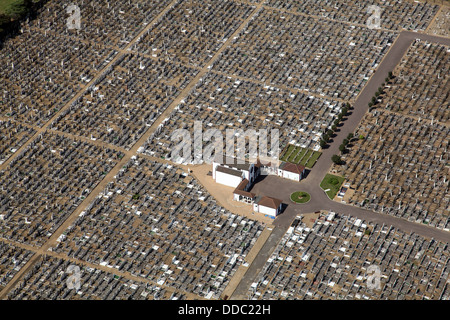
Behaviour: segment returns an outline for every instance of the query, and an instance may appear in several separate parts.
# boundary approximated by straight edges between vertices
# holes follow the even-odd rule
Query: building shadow
[[[303,178],[302,176],[302,180],[306,179],[311,171],[310,169],[305,169],[305,172]]]
[[[278,216],[282,215],[286,210],[288,206],[288,204],[284,203],[281,204],[281,209],[279,214]]]
[[[260,175],[255,179],[253,184],[255,185],[256,184],[263,181],[267,176],[268,175]]]

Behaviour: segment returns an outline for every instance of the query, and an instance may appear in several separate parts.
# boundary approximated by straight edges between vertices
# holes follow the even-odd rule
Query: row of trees
[[[343,107],[337,118],[333,123],[331,129],[327,129],[325,130],[319,143],[322,149],[326,146],[329,141],[329,140],[334,133],[336,131],[337,127],[342,120],[345,115],[347,115],[348,111],[352,108],[348,102],[345,107]]]
[[[345,139],[343,141],[339,147],[339,149],[341,152],[341,154],[347,153],[348,152],[347,147],[354,137],[354,135],[353,133],[349,133]],[[339,165],[343,163],[341,156],[336,154],[332,156],[332,160],[334,163]]]
[[[385,80],[375,93],[371,100],[368,104],[369,108],[370,108],[376,104],[379,96],[383,93],[384,93],[384,88],[387,83],[394,77],[392,71],[389,71],[388,75],[385,79]]]
[[[377,103],[378,98],[384,91],[385,86],[390,80],[394,78],[392,71],[390,71],[382,84],[378,89],[372,98],[368,105],[370,108]],[[354,133],[349,133],[347,137],[343,141],[339,147],[341,154],[344,154],[348,152],[348,145],[354,137]],[[327,133],[320,142],[321,147],[324,147],[328,141],[329,137],[334,131],[336,127],[332,126],[334,127],[333,131],[331,130],[327,131]],[[331,159],[335,164],[339,165],[343,163],[342,159],[340,155],[334,154]],[[338,119],[342,119],[343,116],[347,113],[348,109],[347,108],[346,112],[342,116],[342,111]],[[358,139],[365,139],[361,134]],[[340,120],[336,123],[335,121],[336,126]],[[348,108],[350,106],[347,102]]]

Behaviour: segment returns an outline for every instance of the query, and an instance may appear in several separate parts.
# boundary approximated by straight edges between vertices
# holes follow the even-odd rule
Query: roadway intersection
[[[450,39],[418,32],[402,31],[394,42],[386,55],[354,102],[351,113],[335,133],[336,135],[328,148],[322,150],[322,154],[306,178],[299,182],[289,180],[274,176],[267,176],[259,182],[255,184],[251,191],[259,195],[265,195],[277,198],[288,204],[286,209],[274,222],[274,228],[270,236],[255,258],[233,294],[232,299],[244,299],[249,288],[252,284],[277,245],[297,215],[324,210],[345,214],[377,224],[391,225],[408,233],[415,233],[422,236],[435,239],[444,242],[450,242],[450,232],[442,230],[389,215],[337,202],[330,199],[319,185],[332,166],[331,156],[338,153],[339,142],[346,138],[349,133],[353,133],[363,117],[369,109],[368,104],[374,94],[384,81],[390,71],[394,70],[414,40],[426,41],[450,46]],[[290,199],[290,194],[296,191],[307,191],[312,199],[306,204],[295,204]]]

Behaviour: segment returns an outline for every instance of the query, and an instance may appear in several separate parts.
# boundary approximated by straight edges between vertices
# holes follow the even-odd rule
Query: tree
[[[338,164],[342,164],[342,160],[340,156],[336,155],[333,155],[332,158],[331,158],[334,163],[340,165]]]
[[[350,141],[354,136],[354,134],[353,133],[349,133],[347,137],[348,140]]]
[[[391,80],[393,78],[393,74],[392,71],[389,71],[388,76]]]
[[[373,103],[371,102],[368,103],[369,108],[373,106]]]
[[[390,82],[389,81],[389,77],[386,77],[385,80],[386,83]]]
[[[140,194],[138,193],[137,193],[133,195],[132,198],[134,200],[138,200],[140,198]]]
[[[347,146],[349,142],[349,140],[348,139],[344,139],[343,142],[344,145]]]
[[[328,142],[330,137],[328,136],[330,135],[326,134],[321,138],[326,142]]]
[[[376,103],[376,98],[374,97],[373,96],[371,101],[373,105],[374,104]]]
[[[323,148],[326,146],[327,142],[325,140],[321,139],[319,145],[320,143],[320,147]]]
[[[347,115],[348,111],[348,109],[349,108],[345,107],[341,110],[343,111],[341,112],[344,116]]]
[[[334,132],[337,128],[337,125],[334,124],[332,127],[332,129]]]
[[[336,126],[340,123],[340,119],[336,119],[334,122],[334,126],[335,124]],[[334,129],[333,128],[333,130],[334,130]]]
[[[326,136],[327,134],[330,138],[333,134],[333,130],[329,130],[326,132]]]
[[[346,147],[344,144],[342,144],[339,146],[339,150],[342,152],[344,152]]]

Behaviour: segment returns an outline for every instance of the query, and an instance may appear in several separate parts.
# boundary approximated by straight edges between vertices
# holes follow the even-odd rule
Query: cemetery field
[[[311,150],[306,148],[298,147],[293,145],[289,145],[284,151],[280,157],[280,161],[288,162],[296,164],[300,164],[308,168],[312,168],[321,155],[321,152]]]

